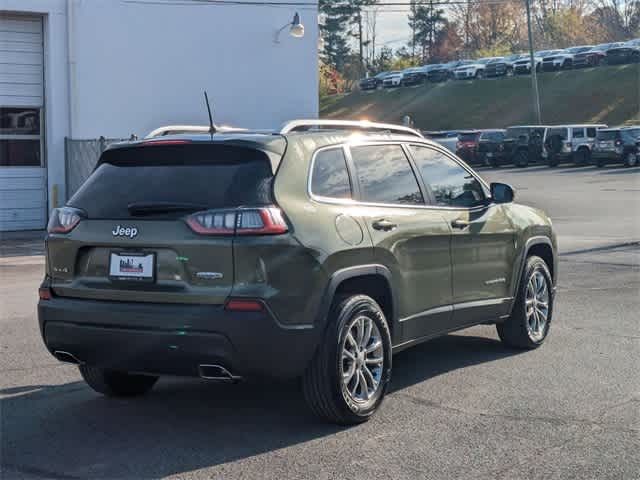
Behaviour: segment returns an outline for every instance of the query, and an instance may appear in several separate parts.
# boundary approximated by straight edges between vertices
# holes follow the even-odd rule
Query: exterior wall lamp
[[[299,13],[295,12],[292,22],[286,24],[275,32],[274,39],[274,43],[280,43],[280,36],[281,32],[287,28],[289,28],[289,33],[292,37],[296,38],[300,38],[304,36],[304,26],[301,22]]]

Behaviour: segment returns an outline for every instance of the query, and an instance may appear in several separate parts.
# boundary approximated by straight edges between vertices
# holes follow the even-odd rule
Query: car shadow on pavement
[[[634,173],[640,173],[640,166],[632,167],[627,167],[623,165],[619,165],[613,166],[614,165],[603,168],[604,169],[599,169],[602,174],[610,175]]]
[[[233,385],[216,384],[198,380],[163,379],[149,395],[134,399],[108,399],[94,393],[82,381],[58,385],[39,385],[1,389],[0,395],[11,395],[0,399],[2,467],[8,472],[48,477],[75,478],[97,477],[106,478],[149,478],[177,474],[249,458],[263,453],[310,442],[349,428],[325,424],[315,418],[305,406],[298,382],[256,382]],[[463,335],[447,335],[394,356],[394,375],[390,398],[398,391],[442,374],[471,365],[493,361],[518,353],[503,347],[496,339]]]

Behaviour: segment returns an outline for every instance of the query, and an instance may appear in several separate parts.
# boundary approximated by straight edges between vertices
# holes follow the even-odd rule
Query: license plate
[[[135,281],[153,281],[155,269],[155,255],[152,253],[118,253],[112,252],[110,255],[109,277],[116,280]]]

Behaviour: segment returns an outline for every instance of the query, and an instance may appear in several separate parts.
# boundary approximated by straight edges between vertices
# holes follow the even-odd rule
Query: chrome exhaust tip
[[[200,378],[217,381],[228,382],[235,382],[240,381],[243,377],[233,375],[231,372],[221,365],[202,364],[198,366],[198,369]]]
[[[53,354],[59,361],[79,365],[85,363],[81,361],[71,353],[65,351],[55,350]]]

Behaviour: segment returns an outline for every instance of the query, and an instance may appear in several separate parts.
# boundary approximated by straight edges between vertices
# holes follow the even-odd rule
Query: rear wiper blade
[[[149,215],[159,213],[188,212],[194,212],[207,209],[209,207],[204,204],[173,202],[136,202],[128,204],[127,208],[130,214],[136,216]]]

